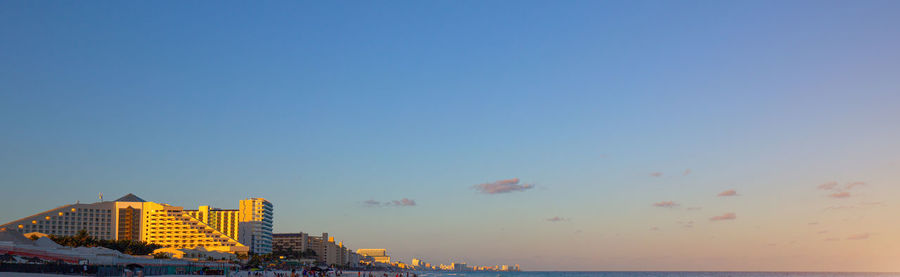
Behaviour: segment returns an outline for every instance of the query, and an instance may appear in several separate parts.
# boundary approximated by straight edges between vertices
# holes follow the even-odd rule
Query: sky
[[[101,191],[109,200],[131,192],[148,200],[192,208],[201,205],[235,209],[240,198],[263,197],[275,204],[275,232],[328,233],[352,248],[386,248],[395,259],[419,258],[432,263],[519,264],[526,270],[735,270],[776,271],[900,271],[900,204],[900,18],[899,1],[186,1],[1,1],[0,18],[0,223],[77,201],[94,202]]]

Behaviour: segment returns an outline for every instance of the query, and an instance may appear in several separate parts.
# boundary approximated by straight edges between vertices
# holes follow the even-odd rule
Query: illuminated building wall
[[[216,209],[201,205],[198,210],[185,210],[181,207],[145,201],[132,193],[113,201],[103,201],[91,204],[73,204],[63,206],[1,225],[0,230],[14,230],[24,234],[34,232],[53,235],[68,236],[74,235],[81,230],[85,230],[94,238],[105,239],[140,240],[174,248],[188,248],[203,247],[209,250],[235,252],[271,253],[272,245],[273,205],[263,198],[252,198],[239,201],[240,209]]]

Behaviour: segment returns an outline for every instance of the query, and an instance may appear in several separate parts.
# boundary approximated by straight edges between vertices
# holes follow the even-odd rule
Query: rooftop
[[[148,202],[144,200],[131,193],[128,194],[120,198],[115,200],[115,202]]]

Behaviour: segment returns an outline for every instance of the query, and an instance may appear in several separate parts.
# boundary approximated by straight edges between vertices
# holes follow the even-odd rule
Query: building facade
[[[297,233],[285,233],[273,234],[273,252],[291,252],[302,253],[309,249],[309,238],[308,234],[301,232]]]
[[[359,249],[355,252],[362,256],[372,257],[376,263],[380,263],[391,264],[391,258],[387,254],[385,249]]]
[[[311,236],[306,233],[300,232],[298,233],[285,233],[273,234],[273,247],[276,252],[290,252],[301,253],[310,250],[316,253],[316,262],[328,265],[355,265],[359,264],[361,256],[349,249],[341,242],[335,243],[335,238],[328,235],[328,233],[324,233],[320,236]]]
[[[240,242],[249,246],[251,252],[259,254],[267,254],[272,253],[273,217],[274,211],[272,203],[262,198],[248,198],[250,199],[240,200],[240,207],[239,211],[240,223],[238,227],[238,237]]]
[[[235,210],[212,209],[207,206],[202,206],[197,210],[185,210],[181,207],[146,201],[132,194],[127,195],[114,201],[103,201],[91,204],[73,204],[63,206],[1,225],[0,230],[11,230],[26,233],[36,232],[53,235],[68,236],[74,235],[81,230],[87,231],[90,236],[98,239],[121,240],[138,240],[157,244],[171,248],[188,249],[202,247],[208,250],[241,253],[257,250],[261,253],[271,253],[272,204],[261,198],[252,198],[240,201],[241,209]],[[246,230],[247,241],[254,244],[248,244],[240,240],[242,230]]]
[[[239,242],[193,216],[188,212],[179,207],[145,201],[144,208],[143,227],[141,231],[141,241],[158,244],[168,248],[189,249],[201,247],[213,251],[236,252],[245,252],[250,249]]]

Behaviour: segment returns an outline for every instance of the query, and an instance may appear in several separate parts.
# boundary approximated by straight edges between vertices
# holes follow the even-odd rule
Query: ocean
[[[836,272],[832,273],[822,272],[461,272],[457,273],[447,272],[427,272],[418,275],[421,277],[593,277],[597,276],[604,277],[869,277],[892,276],[900,276],[900,273],[846,273]]]

